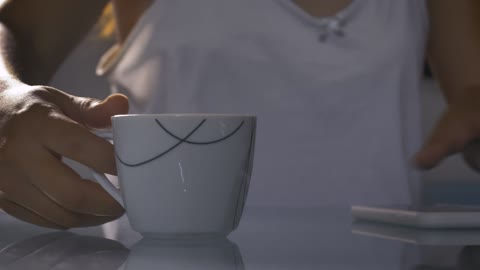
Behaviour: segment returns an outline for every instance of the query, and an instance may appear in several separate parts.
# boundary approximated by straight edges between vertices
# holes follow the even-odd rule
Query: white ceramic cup
[[[109,134],[101,136],[114,141],[117,171],[120,185],[120,191],[101,173],[93,172],[94,177],[111,196],[124,206],[133,229],[147,237],[171,238],[214,237],[227,235],[238,226],[243,210],[250,180],[254,153],[256,122],[256,116],[203,114],[142,114],[138,115],[119,115],[112,117],[113,137]]]

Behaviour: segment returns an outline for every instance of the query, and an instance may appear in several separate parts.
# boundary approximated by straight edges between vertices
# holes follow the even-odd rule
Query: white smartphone
[[[353,234],[358,235],[412,244],[422,246],[459,246],[480,245],[480,230],[478,229],[470,230],[472,229],[465,230],[461,229],[457,230],[447,229],[424,229],[378,223],[363,221],[357,221],[352,224],[351,230]]]
[[[437,204],[435,205],[418,207],[406,206],[391,206],[385,207],[363,206],[351,206],[351,213],[354,219],[375,222],[427,229],[451,229],[480,228],[480,206],[468,205]]]

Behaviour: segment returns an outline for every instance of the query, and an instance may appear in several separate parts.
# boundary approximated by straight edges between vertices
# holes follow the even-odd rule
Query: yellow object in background
[[[96,27],[98,29],[99,37],[103,39],[107,39],[111,37],[115,31],[115,22],[113,10],[113,6],[110,2],[105,8]]]

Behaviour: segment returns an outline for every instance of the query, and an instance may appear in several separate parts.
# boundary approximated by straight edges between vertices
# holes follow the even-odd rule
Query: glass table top
[[[97,227],[58,231],[44,229],[18,221],[0,212],[0,269],[53,269],[76,270],[98,269],[105,270],[130,269],[140,270],[147,269],[208,269],[212,270],[221,269],[251,270],[256,269],[318,269],[341,270],[387,270],[480,269],[480,230],[448,230],[438,231],[419,230],[355,221],[351,219],[349,207],[338,207],[332,206],[305,208],[281,207],[262,207],[248,206],[238,229],[226,238],[215,239],[177,240],[144,239],[130,228],[126,215],[117,221]]]

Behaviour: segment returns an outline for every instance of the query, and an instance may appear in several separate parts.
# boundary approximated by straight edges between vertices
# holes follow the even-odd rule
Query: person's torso
[[[258,115],[257,147],[249,202],[263,204],[372,203],[405,202],[409,200],[408,182],[418,179],[408,166],[408,160],[418,146],[420,137],[418,88],[423,64],[427,20],[424,0],[355,0],[335,16],[317,19],[309,15],[289,0],[205,0],[201,1],[179,0],[156,0],[141,18],[118,53],[118,58],[110,63],[110,70],[100,65],[99,72],[107,75],[113,91],[125,94],[130,98],[131,113],[245,113]]]

